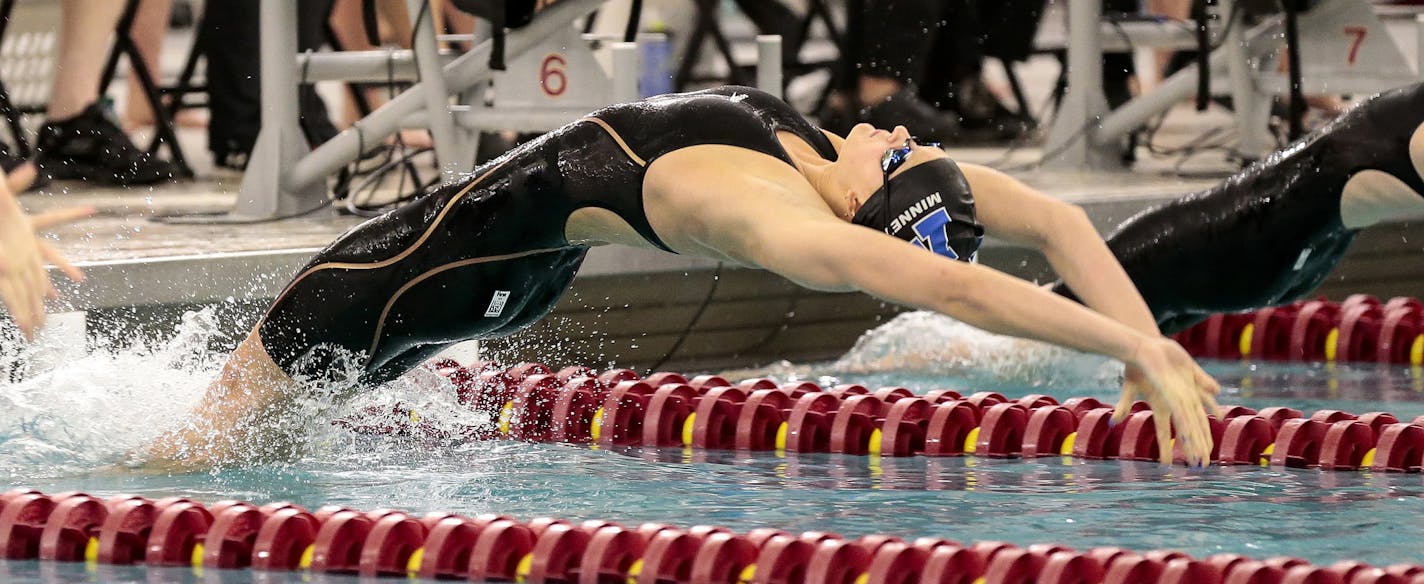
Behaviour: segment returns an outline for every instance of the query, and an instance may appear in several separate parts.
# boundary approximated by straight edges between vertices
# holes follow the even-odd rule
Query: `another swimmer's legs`
[[[232,353],[217,379],[209,386],[206,393],[183,426],[163,434],[148,448],[146,465],[155,468],[177,470],[195,470],[260,458],[269,458],[273,445],[271,434],[274,429],[269,423],[287,402],[286,398],[292,384],[291,378],[273,362],[262,343],[260,336],[254,330]]]

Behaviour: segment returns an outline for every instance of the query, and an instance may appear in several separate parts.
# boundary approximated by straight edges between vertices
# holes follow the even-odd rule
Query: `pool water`
[[[209,502],[230,497],[260,502],[287,500],[312,508],[326,504],[472,514],[496,512],[515,516],[721,525],[740,531],[769,526],[790,531],[833,531],[849,536],[880,533],[908,538],[931,536],[967,541],[1000,540],[1023,545],[1053,541],[1074,547],[1119,546],[1138,550],[1177,549],[1199,557],[1228,551],[1256,557],[1297,556],[1319,564],[1352,559],[1380,565],[1424,561],[1424,475],[1244,467],[1164,468],[1154,463],[1062,459],[904,458],[658,450],[598,451],[585,447],[496,441],[453,443],[430,438],[357,435],[329,423],[373,403],[426,401],[425,410],[438,413],[453,389],[425,380],[397,382],[334,406],[312,409],[306,452],[288,462],[187,474],[155,474],[112,466],[183,415],[219,366],[222,355],[201,349],[211,332],[198,318],[170,342],[124,349],[97,349],[56,369],[2,385],[0,400],[0,488],[23,486],[49,492],[80,490],[98,495],[133,493],[154,498],[181,494]],[[1222,404],[1393,412],[1405,421],[1424,414],[1424,374],[1417,370],[1364,366],[1282,365],[1214,362],[1207,367],[1223,384]],[[1117,391],[1114,367],[1097,358],[1058,351],[1030,351],[1019,356],[1036,370],[1059,371],[1051,380],[1015,367],[967,370],[935,368],[837,375],[835,381],[907,386],[920,392],[936,388],[1113,400]],[[190,570],[154,571],[103,568],[102,572],[30,562],[0,562],[0,579],[8,582],[115,581],[189,581]],[[769,372],[831,372],[844,364],[773,368]],[[252,582],[253,574],[210,574],[208,580]],[[997,341],[982,334],[957,331],[984,346]],[[287,575],[261,575],[257,581],[286,581]]]

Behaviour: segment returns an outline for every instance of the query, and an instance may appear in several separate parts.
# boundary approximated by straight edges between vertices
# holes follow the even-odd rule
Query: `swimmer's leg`
[[[1318,165],[1309,148],[1297,150],[1295,156],[1272,160],[1239,173],[1209,191],[1193,194],[1144,212],[1128,220],[1106,239],[1109,247],[1147,303],[1163,332],[1171,332],[1209,314],[1251,310],[1298,300],[1320,284],[1343,255],[1356,234],[1340,222],[1338,185],[1329,185],[1327,180],[1307,181]],[[1053,290],[1071,298],[1077,298],[1060,282]]]

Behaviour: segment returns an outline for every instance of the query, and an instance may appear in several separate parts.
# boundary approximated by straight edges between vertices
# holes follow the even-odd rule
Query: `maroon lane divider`
[[[371,578],[427,578],[555,583],[815,584],[825,582],[857,582],[865,584],[948,583],[1146,583],[1391,584],[1424,582],[1424,566],[1407,564],[1376,567],[1353,561],[1318,567],[1293,556],[1255,559],[1225,553],[1198,559],[1170,549],[1138,553],[1118,548],[1073,549],[1059,544],[1014,545],[993,541],[968,544],[928,537],[909,542],[886,534],[849,538],[827,532],[790,533],[769,528],[740,533],[718,526],[681,527],[652,523],[629,527],[606,521],[571,522],[548,517],[524,521],[494,514],[471,518],[442,512],[417,516],[394,510],[363,511],[327,506],[312,512],[291,503],[258,504],[224,500],[207,506],[183,497],[155,501],[131,495],[100,499],[80,493],[47,494],[19,489],[0,494],[0,558],[74,562],[350,574]]]
[[[472,427],[453,431],[461,437],[580,444],[606,449],[634,447],[933,457],[971,455],[995,458],[1031,458],[1057,455],[1085,459],[1158,460],[1162,448],[1171,448],[1175,462],[1185,462],[1179,446],[1157,444],[1154,413],[1142,402],[1134,403],[1126,419],[1113,425],[1111,407],[1093,398],[1072,398],[1060,404],[1050,396],[1031,395],[1014,400],[993,391],[964,395],[943,389],[919,395],[899,386],[872,390],[856,384],[824,388],[806,381],[782,385],[766,379],[749,379],[735,385],[715,375],[691,378],[672,372],[656,372],[644,378],[629,370],[596,371],[570,367],[555,374],[544,364],[526,363],[504,369],[487,362],[465,367],[448,359],[430,365],[453,383],[462,402],[498,413],[496,428]],[[1420,472],[1424,467],[1424,417],[1404,422],[1387,412],[1351,413],[1325,409],[1307,416],[1293,408],[1273,407],[1257,411],[1241,406],[1225,406],[1221,418],[1209,416],[1214,445],[1210,460],[1221,465],[1261,465],[1341,471]],[[359,420],[337,422],[356,431],[380,433],[399,431],[395,427]]]
[[[1175,338],[1190,352],[1198,357],[1224,359],[1250,358],[1271,361],[1316,362],[1369,362],[1418,366],[1424,366],[1424,303],[1415,298],[1397,297],[1384,302],[1369,295],[1352,295],[1339,304],[1320,299],[1261,309],[1250,313],[1214,315],[1203,322],[1177,334]]]

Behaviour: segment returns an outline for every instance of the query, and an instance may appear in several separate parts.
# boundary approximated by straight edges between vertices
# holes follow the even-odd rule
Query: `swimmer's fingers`
[[[1179,437],[1183,442],[1183,450],[1189,464],[1195,466],[1204,466],[1209,463],[1213,440],[1206,411],[1200,398],[1191,394],[1184,394],[1180,409],[1176,412]]]
[[[1210,395],[1204,395],[1202,398],[1203,406],[1209,415],[1216,417],[1219,420],[1223,420],[1223,412],[1218,402],[1214,396]]]
[[[1201,391],[1209,397],[1219,395],[1220,393],[1220,384],[1198,365],[1194,371],[1194,375],[1197,386]]]
[[[1124,383],[1122,393],[1118,402],[1115,406],[1113,415],[1111,417],[1110,421],[1114,424],[1122,422],[1131,413],[1133,405],[1137,402],[1138,394],[1137,384],[1129,381]]]
[[[33,319],[33,327],[36,331],[43,326],[46,314],[43,300],[53,292],[53,287],[39,255],[35,255],[30,263],[27,271],[28,281],[28,293],[32,299]]]
[[[1166,405],[1162,397],[1156,397],[1148,402],[1152,405],[1154,425],[1161,464],[1165,466],[1172,464],[1172,414],[1170,406]]]
[[[82,271],[73,265],[49,243],[41,241],[39,244],[42,258],[46,261],[54,265],[72,281],[76,283],[80,283],[84,281],[85,277]]]
[[[37,170],[34,164],[29,161],[5,173],[6,186],[14,193],[21,193],[28,189],[34,182],[37,176]]]
[[[93,215],[96,209],[91,206],[81,206],[51,210],[31,216],[30,221],[35,230],[39,230],[69,223]]]
[[[12,269],[0,275],[0,296],[12,320],[20,330],[26,339],[33,339],[34,332],[37,327],[36,320],[36,312],[43,313],[42,309],[36,310],[37,305],[42,307],[42,303],[25,283],[24,275]]]

